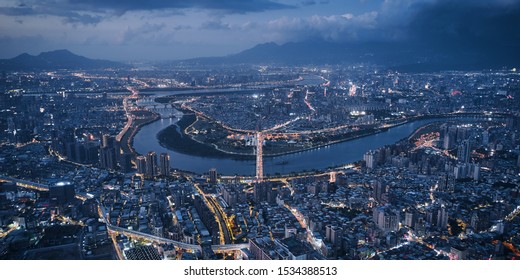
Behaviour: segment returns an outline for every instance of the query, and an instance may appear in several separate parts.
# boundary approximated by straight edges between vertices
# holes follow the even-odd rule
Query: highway
[[[202,251],[202,247],[199,245],[190,244],[156,236],[149,234],[144,233],[137,231],[126,229],[111,225],[107,225],[107,229],[110,231],[115,232],[126,235],[131,237],[145,239],[147,240],[165,244],[171,244],[178,248],[190,251]],[[212,250],[216,252],[227,252],[240,250],[245,248],[249,248],[249,243],[241,243],[239,244],[211,245]]]
[[[223,213],[222,209],[214,197],[210,196],[206,196],[208,204],[211,204],[210,209],[213,209],[215,215],[221,225],[221,232],[224,236],[225,244],[229,244],[232,243],[233,239],[229,225],[227,222],[226,215],[227,214]]]
[[[200,251],[202,250],[200,245],[197,245],[180,242],[165,238],[160,237],[153,235],[133,230],[123,228],[107,224],[107,229],[112,232],[115,232],[136,238],[140,238],[152,241],[159,243],[170,244],[182,249],[192,251]]]
[[[160,243],[171,244],[182,249],[192,251],[202,251],[201,246],[172,240],[133,230],[123,228],[112,225],[109,222],[106,218],[107,217],[106,212],[99,201],[97,202],[99,206],[98,211],[99,216],[101,217],[106,225],[109,232],[114,232],[133,237],[140,238]],[[49,189],[48,185],[5,176],[0,176],[0,182],[13,182],[18,186],[39,191],[48,191]],[[221,252],[234,251],[249,247],[247,243],[242,244],[235,244],[215,245],[211,246],[214,251],[217,250]],[[229,238],[231,237],[226,226],[224,232],[227,232]],[[87,199],[81,196],[77,196],[76,198]],[[219,202],[213,201],[214,204]],[[217,213],[221,214],[218,209]]]
[[[138,90],[132,87],[127,87],[127,88],[132,94],[129,96],[125,96],[123,100],[123,106],[125,113],[126,118],[127,116],[127,122],[124,127],[121,131],[116,137],[116,141],[121,141],[122,137],[125,135],[129,128],[131,128],[133,124],[134,117],[129,108],[128,101],[130,99],[134,99],[138,98],[139,92]]]
[[[49,191],[49,185],[29,181],[5,176],[0,176],[0,182],[10,182],[14,183],[18,186],[24,188],[30,189],[38,191]],[[76,194],[75,198],[84,201],[88,199],[85,195]]]
[[[220,240],[221,244],[228,244],[232,243],[233,237],[231,233],[232,232],[226,218],[227,217],[225,213],[223,213],[222,209],[214,197],[206,194],[198,185],[194,183],[194,186],[197,191],[202,197],[210,210],[215,216],[217,222],[219,226]]]
[[[216,245],[212,245],[211,247],[214,252],[222,252],[237,251],[243,249],[249,248],[249,244],[247,243],[242,243],[238,244],[234,244]]]
[[[0,182],[11,182],[16,184],[17,186],[34,190],[41,191],[49,191],[49,186],[45,184],[38,183],[20,179],[4,176],[0,176]]]
[[[131,237],[144,239],[155,242],[160,243],[167,244],[171,244],[178,248],[191,251],[197,251],[201,252],[202,250],[201,246],[177,241],[133,230],[123,228],[111,225],[106,218],[107,214],[102,206],[98,206],[98,213],[105,223],[109,232],[123,234]],[[214,245],[212,247],[213,251],[226,252],[239,250],[244,248],[248,248],[249,245],[246,243],[241,244],[236,244]],[[113,238],[114,243],[115,243],[115,238]],[[117,246],[117,244],[113,245]]]

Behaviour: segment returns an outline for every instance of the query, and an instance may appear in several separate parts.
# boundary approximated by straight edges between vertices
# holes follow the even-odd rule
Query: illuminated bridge
[[[0,182],[11,182],[16,184],[17,186],[30,189],[41,191],[49,191],[49,186],[45,184],[38,183],[20,179],[4,176],[0,176]]]
[[[237,251],[242,249],[249,248],[249,244],[247,243],[241,243],[239,244],[234,244],[216,245],[212,245],[211,247],[214,252],[220,252],[233,251]]]
[[[123,228],[111,225],[107,219],[107,215],[103,206],[99,206],[98,210],[100,215],[106,224],[109,231],[118,233],[126,235],[130,237],[139,238],[159,243],[171,244],[178,248],[191,251],[202,251],[202,247],[199,245],[190,244],[169,239],[133,230]],[[214,252],[224,252],[237,251],[249,247],[249,243],[243,243],[239,244],[211,245],[211,247]]]
[[[112,225],[108,222],[106,213],[102,207],[99,207],[100,215],[106,224],[109,231],[120,233],[129,236],[148,240],[159,243],[171,244],[179,248],[192,251],[202,251],[201,246],[177,241],[133,230],[123,228]],[[11,182],[20,187],[41,191],[49,191],[49,185],[38,183],[20,179],[4,176],[0,176],[0,182]],[[241,244],[235,244],[215,245],[211,246],[212,250],[216,252],[227,252],[240,250],[244,248],[248,248],[248,243],[243,243]],[[85,200],[86,198],[80,195],[76,195],[77,199]],[[96,202],[101,205],[99,201]]]
[[[8,182],[15,183],[17,187],[18,186],[20,187],[44,192],[49,191],[49,185],[20,179],[4,176],[0,176],[0,182]],[[84,201],[88,199],[88,197],[87,196],[92,196],[89,194],[86,196],[78,194],[76,194],[75,198]]]
[[[202,247],[199,245],[190,244],[169,239],[137,231],[123,228],[107,224],[107,229],[110,231],[115,232],[126,235],[130,237],[144,239],[155,242],[160,243],[167,244],[171,244],[178,248],[190,251],[202,251]],[[237,251],[249,247],[249,243],[243,243],[239,244],[212,245],[211,248],[214,252],[224,252]]]
[[[200,251],[202,250],[200,245],[195,245],[176,241],[141,232],[123,228],[107,224],[107,229],[110,231],[120,233],[131,237],[144,239],[152,241],[159,243],[171,244],[179,248],[192,251]]]

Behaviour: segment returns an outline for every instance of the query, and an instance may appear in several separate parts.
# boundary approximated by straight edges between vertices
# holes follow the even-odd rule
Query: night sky
[[[233,54],[261,43],[274,42],[279,44],[312,40],[346,43],[353,42],[398,42],[430,44],[442,49],[452,46],[471,46],[485,51],[495,48],[511,50],[520,49],[520,0],[351,0],[169,0],[124,0],[0,0],[0,58],[10,58],[25,52],[32,54],[58,49],[68,49],[73,52],[88,57],[127,61],[132,60],[161,60]]]

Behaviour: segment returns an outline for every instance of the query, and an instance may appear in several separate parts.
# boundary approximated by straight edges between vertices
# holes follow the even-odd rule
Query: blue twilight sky
[[[24,52],[33,54],[56,49],[68,49],[85,57],[119,60],[144,60],[177,59],[205,56],[218,56],[236,53],[260,43],[270,42],[283,43],[317,39],[340,42],[420,40],[450,36],[466,35],[479,40],[504,39],[508,43],[517,44],[519,35],[518,15],[520,0],[314,0],[84,0],[0,0],[0,58],[10,58]]]

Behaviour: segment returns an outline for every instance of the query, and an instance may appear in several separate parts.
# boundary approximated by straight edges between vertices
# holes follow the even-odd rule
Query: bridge
[[[118,233],[123,234],[130,237],[148,240],[154,242],[166,244],[171,244],[178,248],[190,251],[195,251],[202,252],[202,247],[199,245],[191,244],[149,234],[129,229],[122,228],[117,226],[111,225],[107,218],[107,213],[103,206],[102,207],[100,203],[97,199],[98,205],[98,214],[103,220],[106,225],[109,232],[114,232]],[[245,248],[249,248],[249,243],[243,243],[241,244],[235,244],[213,245],[211,247],[214,252],[228,252],[240,250]]]
[[[17,186],[34,190],[41,191],[49,191],[49,187],[47,184],[43,184],[15,178],[4,176],[0,176],[0,182],[8,182],[15,183]]]
[[[49,185],[30,181],[11,177],[5,176],[1,176],[0,174],[0,182],[9,182],[14,183],[17,185],[16,186],[33,190],[45,192],[49,191]],[[80,194],[76,194],[75,198],[84,201],[86,201],[89,197]]]
[[[158,243],[171,244],[178,248],[190,251],[202,251],[201,246],[199,245],[190,244],[177,241],[145,233],[133,230],[123,228],[111,225],[112,224],[107,224],[107,228],[110,232],[114,232],[126,235],[130,237],[138,238],[156,242]]]
[[[471,118],[469,119],[490,120],[488,119],[495,120],[503,120],[516,117],[518,116],[516,116],[506,112],[473,112],[467,111],[469,112],[458,111],[460,112],[454,112],[441,115],[438,116],[441,117],[448,117],[454,119],[466,119]],[[431,115],[433,116],[428,116],[431,117],[438,117],[435,115]]]
[[[194,251],[202,252],[202,248],[200,245],[190,244],[161,237],[133,230],[123,228],[107,224],[107,228],[110,232],[114,232],[122,234],[130,237],[147,240],[158,243],[175,245],[175,247],[189,251]],[[214,252],[225,252],[238,251],[242,249],[249,248],[249,243],[241,243],[239,244],[232,244],[216,245],[212,245],[211,248]]]
[[[161,118],[170,118],[176,116],[182,116],[182,114],[175,109],[173,105],[169,104],[164,104],[155,102],[155,97],[144,97],[137,100],[137,106],[144,108],[161,116]]]
[[[247,243],[241,243],[237,244],[233,244],[217,245],[212,245],[211,248],[214,252],[224,252],[237,251],[243,249],[249,248],[249,244]]]
[[[133,230],[123,228],[111,225],[107,225],[107,229],[110,231],[120,233],[131,237],[145,239],[147,240],[165,244],[171,244],[178,248],[190,251],[197,251],[201,252],[202,248],[200,245],[190,244],[161,237]],[[211,245],[211,249],[215,252],[224,252],[237,251],[245,248],[249,248],[249,243],[241,243],[239,244]]]
[[[201,252],[202,250],[201,246],[199,245],[190,244],[165,238],[141,232],[123,228],[112,225],[110,223],[106,218],[107,216],[105,211],[98,200],[96,200],[99,206],[98,210],[101,217],[106,225],[109,231],[123,234],[131,237],[144,239],[159,243],[170,244],[182,249],[192,251],[197,251]],[[42,191],[44,192],[49,191],[49,186],[46,184],[38,183],[26,180],[9,177],[0,175],[0,182],[8,182],[15,183],[17,186],[38,191]],[[211,246],[212,250],[216,252],[227,252],[240,250],[249,246],[246,242],[241,244],[235,244],[215,245]],[[80,195],[76,195],[76,198],[85,201],[87,197]]]

